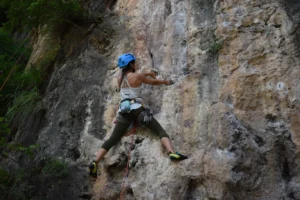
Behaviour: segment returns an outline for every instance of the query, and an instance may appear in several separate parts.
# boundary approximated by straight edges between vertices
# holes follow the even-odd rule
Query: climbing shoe
[[[97,174],[98,166],[96,162],[94,160],[89,166],[90,174],[89,172],[90,176],[91,176],[95,178],[97,178]]]
[[[170,152],[169,156],[172,161],[178,161],[187,159],[188,157],[181,154],[177,152],[175,154],[171,153]]]

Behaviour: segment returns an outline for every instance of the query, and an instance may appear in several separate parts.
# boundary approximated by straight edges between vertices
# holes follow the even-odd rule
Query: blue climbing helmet
[[[127,53],[126,54],[122,54],[118,59],[118,64],[119,68],[123,68],[127,66],[130,62],[136,60],[135,56],[133,54]]]

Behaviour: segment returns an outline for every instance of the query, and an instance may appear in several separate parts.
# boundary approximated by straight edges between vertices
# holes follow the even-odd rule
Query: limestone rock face
[[[39,36],[33,46],[33,52],[27,64],[27,69],[28,69],[32,67],[39,69],[43,67],[48,67],[55,58],[57,55],[60,48],[60,42],[59,37],[60,33],[58,32],[51,32],[51,34],[48,30],[50,29],[46,26],[44,26],[39,28],[38,32],[35,34]]]
[[[106,13],[102,21],[85,28],[90,31],[79,36],[75,29],[63,35],[62,50],[55,66],[44,100],[47,110],[46,122],[39,135],[39,141],[42,145],[43,153],[61,157],[72,163],[90,163],[105,140],[109,138],[113,128],[119,100],[116,81],[119,71],[116,67],[118,55],[128,52],[136,54],[139,71],[158,71],[158,78],[171,79],[176,82],[172,86],[144,86],[143,96],[156,118],[169,134],[176,150],[188,155],[189,159],[179,162],[171,162],[158,137],[141,127],[134,137],[134,148],[131,152],[130,172],[125,185],[124,199],[215,200],[245,199],[254,200],[300,199],[300,166],[299,162],[300,140],[300,78],[299,41],[300,3],[295,1],[263,0],[183,0],[150,0],[146,1],[130,0],[116,1],[112,13]],[[94,199],[114,200],[119,198],[131,141],[131,137],[123,137],[122,141],[113,147],[99,166],[101,172],[95,182],[88,179],[77,192],[87,190],[85,186],[90,187]],[[72,39],[81,38],[75,45]],[[90,9],[96,14],[100,9]]]

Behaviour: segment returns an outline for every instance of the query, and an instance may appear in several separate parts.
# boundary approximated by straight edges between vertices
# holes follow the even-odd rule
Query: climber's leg
[[[169,153],[170,159],[173,160],[182,160],[187,159],[187,156],[180,154],[174,150],[173,146],[169,137],[165,130],[162,127],[156,119],[152,116],[150,121],[146,122],[144,121],[144,117],[147,113],[148,112],[144,111],[138,116],[138,120],[141,124],[149,129],[158,136],[159,136],[163,145],[167,150]]]
[[[97,161],[99,162],[103,156],[102,156],[104,153],[105,152],[104,150],[108,151],[113,146],[119,141],[120,141],[130,124],[131,122],[126,121],[122,121],[117,118],[115,127],[114,128],[112,134],[109,139],[104,142],[101,148],[103,149],[105,149],[101,151],[99,155],[100,159]]]
[[[89,165],[90,175],[96,178],[97,176],[98,164],[103,157],[104,157],[111,147],[115,145],[118,141],[120,141],[122,137],[126,131],[129,126],[131,122],[127,119],[121,116],[118,116],[116,122],[116,124],[113,130],[112,134],[109,139],[105,141],[100,149],[97,154],[96,160],[95,160]]]
[[[169,153],[175,153],[175,152],[170,139],[167,137],[163,137],[162,139],[161,137],[161,142],[165,148],[166,148]]]

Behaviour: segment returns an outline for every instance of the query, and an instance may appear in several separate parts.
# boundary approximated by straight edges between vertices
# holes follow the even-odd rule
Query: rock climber
[[[177,152],[175,152],[170,139],[167,133],[153,116],[149,109],[145,106],[141,97],[142,84],[157,85],[170,85],[173,81],[165,80],[160,80],[156,79],[156,72],[144,73],[136,73],[137,67],[135,62],[136,58],[133,54],[128,53],[120,56],[118,60],[118,67],[122,69],[122,73],[118,80],[118,84],[121,97],[121,102],[119,108],[115,126],[109,139],[105,141],[100,149],[97,154],[96,160],[95,160],[89,165],[90,175],[94,177],[97,177],[98,164],[100,161],[106,154],[112,146],[116,144],[120,140],[132,123],[137,123],[150,129],[155,135],[159,136],[162,144],[167,150],[172,161],[181,160],[187,159],[187,157]],[[153,77],[149,78],[148,76]]]

